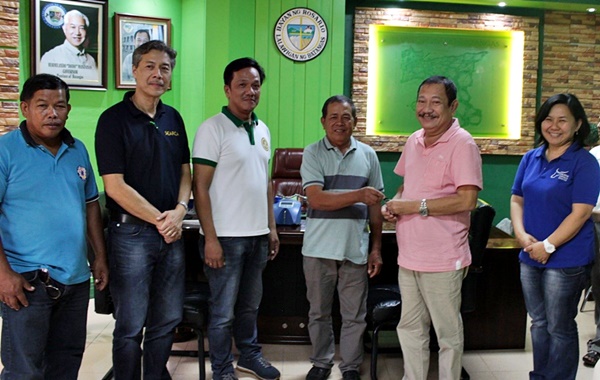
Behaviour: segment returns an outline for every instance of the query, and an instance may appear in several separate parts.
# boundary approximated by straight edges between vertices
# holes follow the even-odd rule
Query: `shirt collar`
[[[250,121],[244,121],[238,118],[234,115],[230,111],[226,106],[222,106],[222,113],[239,128],[239,127],[243,127],[246,131],[248,135],[250,144],[255,146],[254,128],[258,123],[258,119],[256,115],[252,112]]]
[[[258,119],[255,113],[253,112],[252,111],[251,117],[251,121],[244,121],[238,118],[229,110],[227,106],[223,106],[222,109],[222,113],[228,117],[237,127],[242,127],[246,128],[250,126],[252,127],[257,125],[258,123]]]
[[[571,160],[573,157],[576,151],[582,148],[577,142],[573,142],[567,149],[560,157],[556,158],[556,160]],[[547,144],[543,144],[545,145],[540,146],[535,153],[535,157],[538,158],[546,158],[545,154],[547,149]]]
[[[439,143],[448,142],[452,136],[456,133],[460,126],[459,122],[457,118],[453,118],[451,126],[442,134],[436,142],[430,146],[434,146]],[[418,132],[417,139],[424,147],[425,145],[424,141],[425,137],[425,132],[422,128]]]
[[[357,143],[356,139],[352,136],[350,136],[350,145],[345,154],[356,149],[357,147]],[[330,141],[328,139],[326,135],[324,138],[323,136],[323,141],[327,150],[329,150],[336,149],[338,148],[333,145],[332,145]]]
[[[125,101],[127,107],[133,116],[137,117],[141,115],[146,115],[144,116],[149,117],[148,115],[140,110],[136,107],[131,99],[135,92],[136,91],[129,91],[124,94],[123,100]],[[165,111],[163,105],[162,100],[159,100],[158,105],[157,103],[156,113],[154,117],[154,120],[158,119],[160,115],[162,115]]]
[[[64,43],[63,41],[63,46],[69,51],[73,54],[79,56],[84,56],[85,58],[86,54],[85,49],[80,50],[72,45],[69,41],[65,39]]]
[[[30,133],[26,125],[26,120],[24,120],[20,123],[19,128],[23,136],[26,143],[32,147],[36,147],[41,144],[36,143]],[[69,146],[74,145],[75,141],[71,133],[65,128],[63,128],[59,135],[63,143]]]

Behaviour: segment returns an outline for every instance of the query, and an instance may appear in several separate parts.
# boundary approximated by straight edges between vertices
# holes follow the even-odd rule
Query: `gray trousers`
[[[346,260],[342,261],[304,257],[303,265],[307,288],[307,298],[310,302],[309,321],[308,328],[313,350],[312,355],[310,359],[314,366],[324,368],[332,368],[335,351],[335,345],[331,314],[336,284],[340,303],[340,311],[342,319],[342,324],[339,344],[341,361],[339,366],[342,373],[349,370],[358,370],[363,360],[363,336],[366,326],[366,301],[368,286],[367,265],[358,265]]]

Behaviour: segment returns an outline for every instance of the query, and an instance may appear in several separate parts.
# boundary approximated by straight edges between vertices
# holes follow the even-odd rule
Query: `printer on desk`
[[[301,224],[302,211],[301,210],[301,203],[300,201],[288,198],[283,198],[273,203],[274,211],[275,221],[277,225],[297,225]]]

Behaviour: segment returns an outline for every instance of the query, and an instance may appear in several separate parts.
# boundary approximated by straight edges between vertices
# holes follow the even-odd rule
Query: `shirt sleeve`
[[[99,195],[96,181],[93,168],[89,156],[89,154],[85,146],[82,142],[77,142],[81,145],[82,153],[85,158],[85,162],[87,173],[87,177],[85,183],[85,196],[86,202],[94,201],[98,199]]]
[[[183,119],[179,113],[174,110],[178,124],[179,131],[180,135],[181,153],[182,153],[181,164],[190,164],[190,152],[187,133]]]
[[[595,206],[598,198],[598,194],[600,190],[600,167],[594,157],[586,152],[582,152],[582,156],[575,169],[573,187],[573,203],[579,203],[590,204]]]
[[[222,141],[222,134],[218,132],[221,130],[213,124],[207,121],[200,125],[195,135],[192,152],[192,159],[193,163],[207,164],[215,167],[219,161]]]
[[[371,167],[369,177],[369,181],[368,185],[373,187],[382,192],[384,192],[384,186],[381,169],[379,160],[374,150],[370,149],[369,152],[370,165]]]
[[[98,121],[95,136],[95,147],[98,169],[100,175],[113,174],[125,174],[125,150],[122,129],[120,124],[111,110],[106,110],[100,117]]]
[[[9,160],[8,150],[3,145],[1,150],[0,148],[0,206],[4,200],[4,196],[6,192],[8,180],[9,166]]]
[[[410,149],[409,144],[414,144],[414,135],[411,135],[407,140],[403,151],[400,156],[399,160],[394,168],[394,173],[401,177],[404,177],[406,173],[406,157],[405,152]]]
[[[523,197],[523,191],[522,186],[525,173],[528,163],[528,159],[531,153],[527,153],[522,159],[518,167],[513,184],[511,191],[512,194],[518,196]]]
[[[304,150],[302,162],[300,170],[302,179],[302,184],[303,190],[312,185],[317,185],[324,186],[324,176],[323,169],[319,162],[316,152],[315,146],[314,144],[309,146]],[[318,144],[322,142],[316,143]]]
[[[452,157],[450,161],[451,166],[450,168],[456,188],[467,185],[472,185],[477,186],[480,190],[483,188],[482,167],[482,161],[479,149],[470,135],[464,137],[465,142],[458,145],[458,149],[454,150]]]

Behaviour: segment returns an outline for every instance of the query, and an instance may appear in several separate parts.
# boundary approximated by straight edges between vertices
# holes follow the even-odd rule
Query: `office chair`
[[[186,290],[183,309],[183,320],[178,326],[192,328],[197,335],[198,350],[172,350],[170,354],[173,356],[198,357],[199,371],[199,380],[206,380],[205,359],[208,355],[208,351],[206,351],[204,341],[204,327],[206,326],[208,317],[208,300],[210,293],[208,284],[197,282],[188,282],[186,285]],[[96,307],[95,312],[102,314],[112,314],[113,308],[110,294],[107,287],[100,296],[96,292],[95,303]],[[111,367],[101,380],[109,380],[113,378],[113,368]]]
[[[199,281],[193,276],[187,276],[186,283],[183,310],[183,316],[182,321],[178,326],[192,328],[198,337],[198,350],[171,350],[171,356],[177,356],[198,357],[199,369],[199,380],[206,380],[205,362],[204,358],[208,356],[208,352],[205,348],[204,339],[204,329],[207,324],[208,316],[208,301],[210,294],[210,290],[207,283]],[[114,307],[108,286],[105,290],[101,291],[95,290],[94,296],[95,312],[101,314],[112,315],[114,311]],[[105,236],[107,235],[108,217],[108,211],[102,206],[102,217],[105,228]],[[95,257],[93,250],[88,243],[88,261],[93,264]],[[111,367],[103,377],[102,380],[109,380],[113,378],[113,368]],[[188,259],[186,254],[186,265],[195,268],[199,267],[194,264],[187,263]],[[101,205],[106,204],[101,200]],[[103,192],[100,197],[103,198]]]
[[[365,348],[371,352],[371,363],[370,372],[371,380],[377,380],[377,357],[380,350],[378,346],[380,329],[395,328],[400,321],[402,304],[401,297],[401,291],[397,284],[389,284],[370,286],[367,301],[367,324],[372,329],[371,346]],[[472,258],[472,262],[469,268],[469,274],[463,279],[461,314],[475,311],[476,304],[477,277],[483,273],[483,257],[492,227],[495,211],[490,205],[483,201],[478,199],[477,206],[471,213],[471,225],[469,231],[469,242]],[[460,380],[469,380],[470,376],[463,367]]]
[[[207,324],[208,316],[208,302],[210,295],[210,290],[207,283],[192,281],[187,281],[183,310],[183,318],[179,326],[193,329],[197,336],[198,350],[172,350],[170,355],[175,356],[198,357],[199,371],[199,380],[206,380],[205,362],[204,358],[208,357],[208,352],[205,348],[204,339],[204,329]]]

